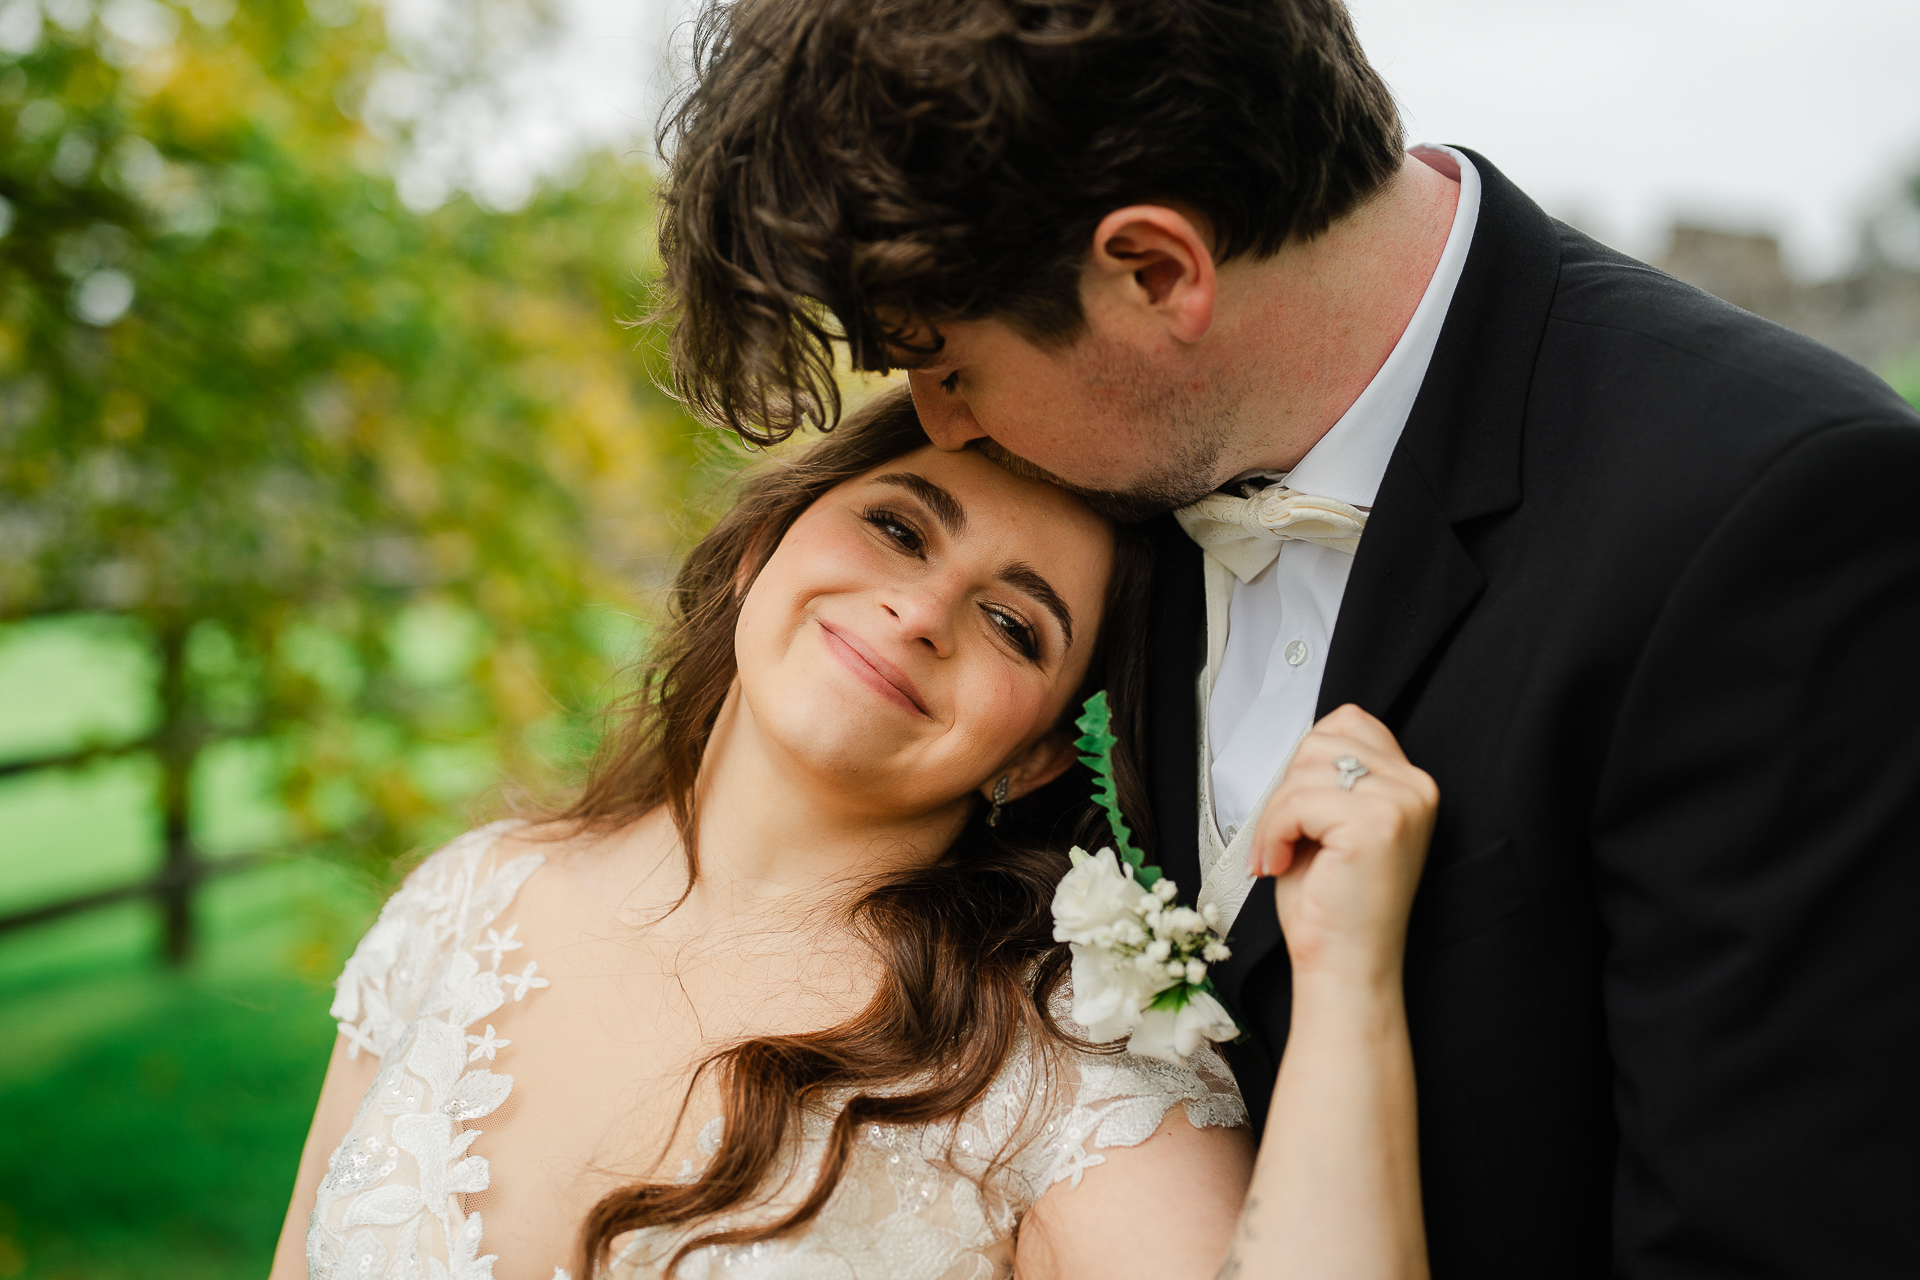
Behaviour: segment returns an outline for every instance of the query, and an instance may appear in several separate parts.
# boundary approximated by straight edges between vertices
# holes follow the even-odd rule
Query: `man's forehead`
[[[908,371],[948,365],[957,362],[984,327],[997,323],[992,318],[970,319],[945,318],[941,319],[913,319],[888,326],[882,348],[890,367]]]
[[[915,371],[952,360],[954,344],[953,322],[924,321],[890,329],[881,347],[890,368]]]

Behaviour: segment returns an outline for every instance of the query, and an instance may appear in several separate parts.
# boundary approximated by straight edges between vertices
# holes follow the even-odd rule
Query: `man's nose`
[[[971,440],[983,437],[987,434],[975,418],[963,394],[958,391],[948,391],[940,385],[941,379],[930,373],[909,372],[909,383],[918,416],[930,440],[936,447],[946,451],[959,451]]]

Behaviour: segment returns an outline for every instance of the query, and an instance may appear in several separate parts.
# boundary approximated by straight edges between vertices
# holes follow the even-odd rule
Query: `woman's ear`
[[[998,772],[981,787],[981,794],[991,802],[995,785],[1003,775],[1009,778],[1007,801],[1016,800],[1037,790],[1060,777],[1075,762],[1076,756],[1072,735],[1064,731],[1054,731],[1041,738],[1025,754]]]

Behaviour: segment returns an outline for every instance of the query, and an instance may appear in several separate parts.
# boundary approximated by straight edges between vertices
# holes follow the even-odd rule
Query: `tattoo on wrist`
[[[1244,1241],[1250,1243],[1258,1238],[1253,1223],[1259,1208],[1258,1199],[1250,1197],[1246,1203],[1235,1232],[1235,1238],[1221,1267],[1216,1276],[1216,1280],[1238,1280],[1245,1273],[1245,1264],[1240,1254],[1240,1244]]]

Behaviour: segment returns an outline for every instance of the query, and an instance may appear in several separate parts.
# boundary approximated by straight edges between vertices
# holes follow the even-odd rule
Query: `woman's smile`
[[[923,445],[841,481],[818,496],[788,525],[742,595],[735,631],[739,696],[755,734],[779,746],[778,757],[821,785],[832,803],[917,816],[938,810],[956,819],[971,810],[970,795],[1004,775],[1026,789],[1038,785],[1017,766],[1054,730],[1087,669],[1115,557],[1112,528],[1071,493],[1010,474],[974,452],[943,453]]]
[[[826,650],[863,683],[890,702],[924,718],[932,718],[916,685],[906,673],[883,659],[870,645],[850,631],[841,631],[816,618]]]

